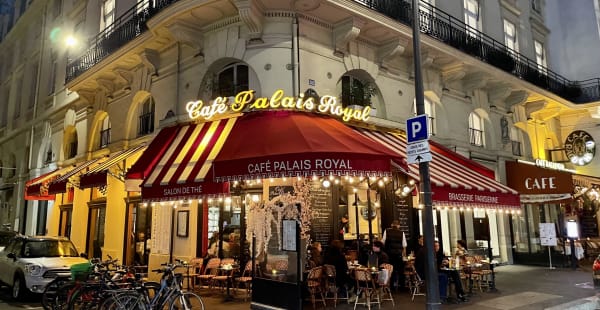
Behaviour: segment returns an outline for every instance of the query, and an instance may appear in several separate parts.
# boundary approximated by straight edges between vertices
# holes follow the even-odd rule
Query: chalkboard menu
[[[411,236],[410,235],[410,222],[409,217],[410,209],[409,200],[412,197],[400,197],[396,196],[394,200],[394,218],[399,220],[400,224],[400,230],[405,233],[406,239],[410,240]]]
[[[595,212],[592,210],[585,208],[584,209],[583,214],[582,214],[580,219],[582,236],[581,237],[585,238],[590,237],[594,237],[598,235],[598,225],[595,216]]]
[[[312,240],[318,242],[325,246],[329,244],[334,238],[333,223],[333,210],[331,202],[331,192],[329,188],[323,188],[320,182],[316,181],[311,183],[310,193],[311,205],[313,216],[311,231]]]

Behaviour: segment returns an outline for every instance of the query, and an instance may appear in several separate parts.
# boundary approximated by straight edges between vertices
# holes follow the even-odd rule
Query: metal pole
[[[432,197],[428,162],[419,162],[421,199],[424,204],[424,243],[426,254],[426,268],[425,272],[426,290],[426,309],[439,309],[440,301],[439,294],[438,275],[436,267],[436,262],[434,258],[434,235],[433,220]],[[421,69],[420,47],[419,10],[419,0],[412,0],[413,18],[413,43],[414,65],[415,91],[417,114],[420,115],[425,114],[423,85]]]
[[[371,192],[370,186],[371,186],[369,178],[367,178],[367,209],[368,215],[367,217],[368,221],[369,241],[369,246],[372,250],[373,241],[372,226],[372,219],[373,219],[371,215],[372,211],[370,195],[370,190]]]
[[[355,195],[355,201],[354,205],[356,206],[355,209],[355,216],[356,228],[357,248],[357,255],[360,255],[361,240],[360,236],[359,221],[359,214],[358,207],[359,209],[358,202],[358,195],[355,191],[354,197]]]

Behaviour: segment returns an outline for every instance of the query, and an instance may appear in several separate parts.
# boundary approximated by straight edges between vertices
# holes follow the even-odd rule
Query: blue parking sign
[[[428,140],[427,117],[426,113],[412,118],[407,119],[407,142],[410,143],[424,140]]]

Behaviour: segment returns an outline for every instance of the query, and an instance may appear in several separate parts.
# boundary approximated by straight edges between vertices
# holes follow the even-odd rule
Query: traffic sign
[[[425,141],[421,141],[407,144],[407,160],[408,164],[417,164],[421,162],[428,162],[432,161],[432,156],[429,145],[428,140],[423,140]]]
[[[410,143],[423,140],[428,140],[427,118],[428,118],[426,114],[422,114],[415,117],[407,119],[407,142]]]

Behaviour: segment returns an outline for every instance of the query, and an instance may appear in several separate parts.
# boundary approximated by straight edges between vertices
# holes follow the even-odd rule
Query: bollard
[[[594,261],[592,269],[593,269],[593,280],[594,288],[600,288],[600,254]]]

